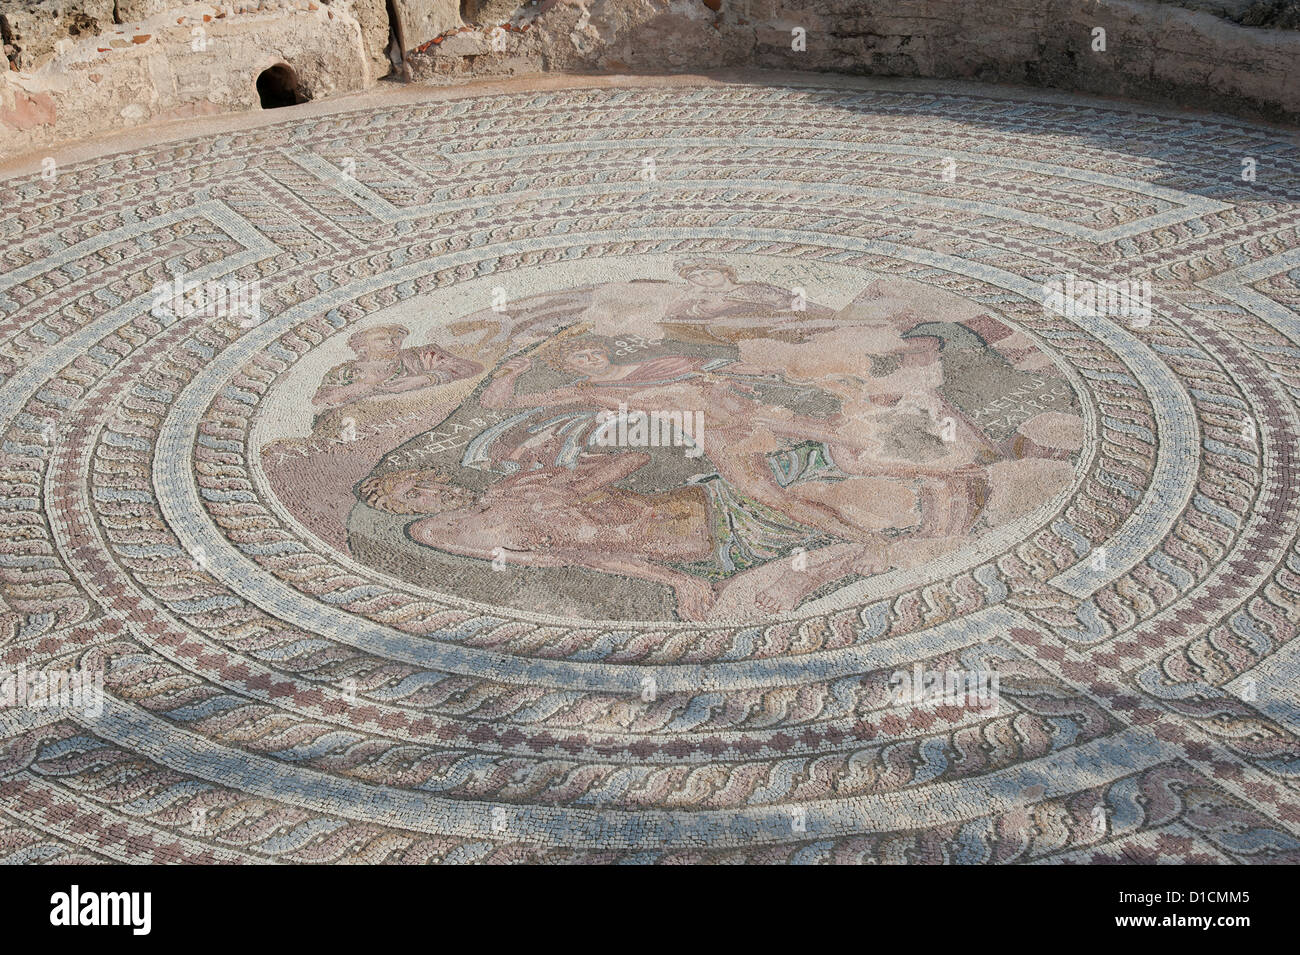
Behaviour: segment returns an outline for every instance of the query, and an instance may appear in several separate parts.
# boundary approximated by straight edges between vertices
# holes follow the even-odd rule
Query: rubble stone
[[[1300,0],[917,0],[467,0],[223,0],[218,4],[146,0],[6,0],[0,30],[10,68],[0,86],[0,123],[25,131],[0,140],[0,155],[19,151],[33,142],[77,138],[129,123],[188,113],[256,108],[255,76],[278,60],[291,64],[312,96],[368,87],[400,66],[400,78],[435,84],[539,72],[694,72],[747,67],[1024,84],[1158,101],[1285,121],[1300,119],[1300,29]],[[1094,48],[1097,30],[1105,30],[1105,49]],[[204,36],[213,42],[205,49],[191,49]]]

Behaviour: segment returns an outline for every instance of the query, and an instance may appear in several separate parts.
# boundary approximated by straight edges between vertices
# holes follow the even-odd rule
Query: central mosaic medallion
[[[973,549],[990,533],[1014,537],[1070,489],[1085,441],[1084,408],[1066,373],[1033,338],[981,304],[911,279],[773,258],[730,256],[631,256],[500,279],[480,279],[378,311],[321,344],[275,387],[254,433],[261,469],[288,517],[348,560],[423,589],[500,609],[590,620],[737,622],[843,604]]]

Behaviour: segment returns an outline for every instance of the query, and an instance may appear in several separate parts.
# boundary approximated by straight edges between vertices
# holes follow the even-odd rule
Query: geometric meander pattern
[[[1040,102],[973,93],[824,86],[794,88],[730,85],[514,93],[336,114],[124,153],[6,182],[0,222],[0,666],[103,673],[102,712],[11,706],[0,710],[0,857],[8,862],[552,862],[1267,863],[1300,861],[1300,526],[1300,149],[1277,129],[1064,98]],[[863,587],[780,614],[629,621],[576,620],[469,600],[374,569],[303,527],[263,466],[257,429],[278,428],[271,404],[314,353],[409,304],[554,274],[614,274],[694,256],[809,292],[859,272],[933,290],[994,311],[1068,371],[1086,427],[1074,481],[1032,521],[923,564],[888,588]],[[1045,311],[1042,288],[1059,276],[1151,282],[1151,321]],[[895,703],[892,675],[916,667],[998,672],[1001,697],[993,710]],[[261,321],[159,311],[154,290],[177,274],[259,285]],[[1243,156],[1257,161],[1257,179],[1242,181]]]

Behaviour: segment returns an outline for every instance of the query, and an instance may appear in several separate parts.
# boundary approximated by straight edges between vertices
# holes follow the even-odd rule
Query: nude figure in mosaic
[[[411,332],[404,325],[381,325],[362,330],[349,337],[348,342],[357,357],[333,368],[325,374],[311,402],[318,407],[333,408],[374,397],[390,396],[470,377],[482,371],[479,363],[455,355],[434,344],[403,348],[402,343]]]
[[[837,314],[835,310],[808,299],[796,289],[784,288],[768,283],[739,281],[733,268],[715,259],[697,258],[674,262],[674,272],[685,281],[639,280],[606,283],[592,288],[583,311],[572,313],[575,320],[606,338],[651,342],[670,340],[711,344],[730,344],[746,338],[775,336],[791,341],[802,340],[805,328],[822,327]]]

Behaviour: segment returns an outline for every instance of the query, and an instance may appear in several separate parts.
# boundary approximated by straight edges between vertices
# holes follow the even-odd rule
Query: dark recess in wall
[[[281,63],[271,67],[261,73],[257,78],[256,85],[262,109],[269,109],[285,107],[309,101],[311,97],[302,91],[295,71],[289,65]]]

